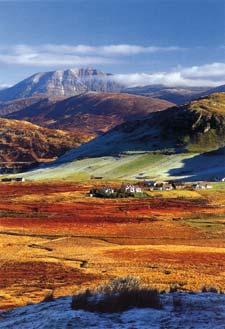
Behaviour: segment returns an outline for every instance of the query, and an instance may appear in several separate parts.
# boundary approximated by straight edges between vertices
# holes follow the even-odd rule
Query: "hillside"
[[[150,151],[168,153],[195,152],[201,153],[217,149],[225,145],[225,113],[224,109],[225,103],[225,93],[211,95],[205,98],[180,107],[176,107],[161,111],[149,114],[144,120],[138,120],[130,122],[126,122],[116,127],[105,134],[82,146],[77,149],[66,154],[62,161],[66,161],[71,159],[90,156],[100,156],[120,154],[122,152],[148,152]]]
[[[70,149],[76,147],[81,143],[83,136],[79,137],[73,135],[59,130],[53,130],[40,127],[24,121],[11,120],[5,119],[0,119],[0,143],[1,147],[0,158],[0,165],[2,168],[7,167],[22,167],[37,163],[52,161]]]
[[[104,92],[119,92],[123,87],[111,79],[111,74],[102,72],[91,68],[81,68],[79,69],[70,69],[63,71],[54,71],[37,73],[31,76],[11,87],[6,89],[0,90],[0,101],[6,101],[21,98],[31,97],[37,95],[70,97],[71,96],[82,94],[89,91]]]
[[[166,101],[140,96],[117,93],[87,93],[87,94],[76,96],[54,103],[50,100],[41,100],[41,101],[16,112],[7,115],[8,118],[20,120],[26,120],[39,125],[50,128],[67,130],[79,133],[84,133],[92,136],[107,131],[113,127],[124,122],[144,117],[152,112],[163,110],[174,105]]]
[[[36,96],[25,98],[18,99],[5,102],[0,102],[0,116],[6,116],[12,113],[14,113],[24,109],[31,106],[36,109],[36,106],[44,106],[48,105],[53,104],[58,101],[64,99],[63,97],[53,97],[37,96],[36,94]]]
[[[213,94],[211,93],[216,93],[225,92],[225,85],[222,85],[220,86],[208,89],[204,94],[203,92],[203,96],[206,95]]]
[[[34,179],[56,179],[60,178],[80,180],[88,179],[92,176],[101,177],[108,179],[140,179],[146,176],[152,179],[185,179],[192,180],[221,178],[225,177],[224,159],[225,133],[225,114],[224,110],[225,100],[225,94],[215,94],[183,106],[176,107],[163,111],[150,114],[145,120],[137,120],[119,125],[108,132],[77,148],[68,152],[57,160],[53,166],[44,167],[27,173],[27,177]]]
[[[158,98],[161,99],[180,105],[187,103],[199,97],[202,93],[207,91],[210,88],[206,87],[172,87],[161,85],[152,85],[148,86],[128,88],[126,88],[123,92],[139,95]]]

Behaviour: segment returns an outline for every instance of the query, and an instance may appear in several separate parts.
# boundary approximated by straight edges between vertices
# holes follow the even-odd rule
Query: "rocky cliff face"
[[[82,94],[89,91],[104,92],[113,92],[120,91],[123,87],[111,79],[111,75],[91,68],[84,69],[70,69],[63,71],[55,71],[42,73],[38,73],[20,82],[12,87],[0,91],[0,101],[7,101],[20,98],[30,97],[36,95],[58,96],[67,97]]]

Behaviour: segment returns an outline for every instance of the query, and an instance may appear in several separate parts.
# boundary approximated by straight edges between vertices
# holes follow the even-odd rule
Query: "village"
[[[89,193],[89,197],[111,198],[134,197],[142,197],[147,196],[146,191],[160,191],[183,190],[197,190],[212,189],[212,185],[206,182],[199,182],[189,183],[183,182],[165,181],[159,182],[161,181],[144,181],[137,183],[132,184],[128,183],[122,183],[120,187],[114,187],[109,185],[99,186],[101,187],[92,188]]]
[[[199,182],[163,181],[153,181],[146,180],[136,183],[123,183],[118,187],[113,186],[108,184],[95,187],[91,188],[88,194],[89,197],[110,198],[138,197],[142,197],[147,196],[146,192],[151,191],[159,191],[184,190],[200,190],[211,189],[214,187],[208,182],[201,181]],[[25,177],[3,177],[0,182],[5,183],[17,183],[26,181]],[[225,179],[223,179],[222,182],[225,182]]]

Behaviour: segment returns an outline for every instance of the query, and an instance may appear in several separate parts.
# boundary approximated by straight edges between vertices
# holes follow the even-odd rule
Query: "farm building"
[[[192,186],[192,188],[196,190],[203,189],[211,189],[212,187],[213,186],[207,183],[197,182],[198,183],[194,183]]]
[[[121,193],[122,192],[134,194],[137,193],[142,193],[142,191],[141,187],[135,185],[129,184],[122,184],[120,188]]]
[[[117,188],[113,188],[109,186],[105,186],[91,189],[89,195],[91,197],[113,198],[130,197],[135,196],[142,193],[142,188],[138,186],[130,184],[122,184],[121,187]]]
[[[2,182],[24,182],[25,180],[25,178],[23,177],[10,178],[4,177],[6,178],[2,178],[1,181]]]
[[[157,191],[173,190],[175,188],[173,183],[167,182],[151,181],[147,181],[149,182],[145,182],[145,186],[147,186],[150,191],[159,190]]]

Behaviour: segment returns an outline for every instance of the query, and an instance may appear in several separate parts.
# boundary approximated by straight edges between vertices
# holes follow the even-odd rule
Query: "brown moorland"
[[[126,121],[137,119],[145,117],[150,113],[164,110],[174,105],[173,103],[160,99],[135,95],[118,93],[87,93],[81,95],[75,96],[56,102],[51,99],[48,101],[44,100],[15,112],[8,115],[8,118],[20,120],[25,120],[44,127],[56,129],[60,129],[74,132],[78,134],[85,134],[92,138],[94,136],[107,131],[116,126]]]
[[[215,189],[211,191],[171,191],[163,193],[150,192],[147,198],[107,199],[91,198],[86,195],[91,187],[90,183],[76,183],[59,181],[52,183],[36,183],[32,182],[0,184],[0,308],[8,308],[42,300],[47,293],[52,292],[56,296],[71,294],[88,287],[93,287],[100,283],[117,276],[132,275],[140,277],[143,282],[150,286],[165,290],[175,286],[182,290],[200,290],[203,285],[209,287],[213,286],[225,291],[225,190]]]
[[[8,166],[15,166],[19,164],[28,165],[52,161],[69,150],[80,145],[83,142],[87,141],[87,137],[83,134],[78,135],[63,131],[44,128],[25,121],[12,120],[0,118],[0,140],[1,150],[0,155],[1,167]]]

